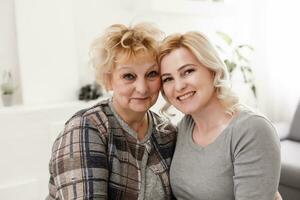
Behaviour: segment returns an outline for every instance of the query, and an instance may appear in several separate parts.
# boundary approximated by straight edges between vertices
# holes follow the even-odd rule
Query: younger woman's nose
[[[181,91],[186,87],[186,83],[182,80],[179,79],[175,80],[175,87],[176,91]]]

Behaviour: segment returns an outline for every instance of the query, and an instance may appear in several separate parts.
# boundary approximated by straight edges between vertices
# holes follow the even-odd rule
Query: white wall
[[[11,200],[39,200],[44,199],[48,193],[48,181],[49,177],[48,168],[52,143],[62,129],[65,121],[69,118],[77,111],[90,105],[96,102],[82,103],[84,102],[70,102],[68,103],[56,104],[44,106],[18,106],[0,110],[0,120],[1,124],[0,131],[1,135],[0,156],[1,157],[0,164],[1,168],[0,173],[0,199]]]
[[[31,105],[69,101],[76,99],[76,92],[78,88],[78,66],[76,60],[76,55],[74,35],[72,0],[25,0],[15,0],[18,46],[21,80],[23,96],[23,105]]]
[[[267,82],[268,102],[268,110],[270,111],[270,115],[277,121],[290,121],[300,98],[300,81],[299,76],[300,72],[299,55],[300,37],[299,39],[300,31],[300,27],[298,26],[300,15],[299,10],[300,6],[298,1],[288,0],[284,1],[276,0],[267,0],[266,19],[267,19],[266,28],[266,48],[267,64],[265,68],[270,81]]]
[[[0,3],[0,84],[2,80],[2,71],[5,70],[11,69],[16,85],[18,88],[14,96],[14,104],[20,104],[22,101],[21,97],[20,80],[19,68],[18,59],[17,40],[16,36],[15,17],[14,1],[10,0],[1,0]],[[0,98],[0,100],[0,106],[2,103]]]

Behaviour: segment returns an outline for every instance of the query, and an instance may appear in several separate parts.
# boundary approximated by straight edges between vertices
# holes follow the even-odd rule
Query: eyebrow
[[[119,67],[119,70],[127,69],[131,69],[131,67],[128,67],[131,65],[122,65],[120,69]],[[157,63],[153,63],[152,65],[147,66],[148,69],[147,70],[154,68],[156,66],[158,66]]]
[[[156,67],[154,66],[158,66],[157,63],[154,63],[148,67],[150,69]]]
[[[178,69],[176,70],[179,71],[180,71],[185,68],[191,66],[197,66],[195,64],[189,63],[184,65],[183,65]],[[161,77],[171,75],[170,73],[163,73],[165,74],[161,74]]]

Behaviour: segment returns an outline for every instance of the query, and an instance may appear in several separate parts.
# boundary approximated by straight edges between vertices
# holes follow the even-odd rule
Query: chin
[[[188,115],[190,115],[194,112],[187,110],[180,110],[183,114]]]
[[[195,112],[195,108],[190,108],[179,106],[175,108],[184,114],[186,114],[190,115]]]
[[[146,105],[148,106],[140,106],[136,105],[132,107],[131,110],[135,112],[147,112],[150,108],[151,106]]]

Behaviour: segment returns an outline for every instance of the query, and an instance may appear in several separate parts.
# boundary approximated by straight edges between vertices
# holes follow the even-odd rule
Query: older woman
[[[267,118],[240,105],[236,96],[231,91],[226,68],[213,46],[203,34],[196,32],[188,32],[184,34],[176,34],[168,36],[161,45],[158,59],[161,67],[162,87],[163,93],[167,101],[186,115],[178,125],[178,137],[170,173],[172,189],[176,198],[180,199],[244,200],[273,200],[278,187],[280,172],[280,146],[275,130],[271,123]]]
[[[92,52],[93,62],[97,69],[97,75],[100,81],[107,89],[113,92],[111,99],[102,101],[91,107],[78,112],[66,122],[64,130],[55,141],[50,162],[50,178],[48,199],[124,199],[128,200],[145,199],[171,199],[171,192],[169,178],[169,168],[174,149],[176,133],[174,128],[148,109],[156,102],[160,89],[161,83],[159,73],[159,68],[156,61],[159,31],[148,24],[139,24],[133,27],[117,24],[109,27],[101,38],[95,40],[92,46]]]

